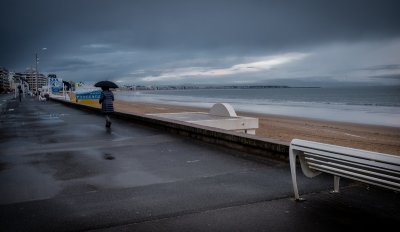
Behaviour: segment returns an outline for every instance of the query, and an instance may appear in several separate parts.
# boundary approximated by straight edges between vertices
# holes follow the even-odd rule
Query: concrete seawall
[[[265,138],[258,137],[253,135],[232,132],[220,129],[197,125],[189,123],[175,121],[168,119],[164,119],[147,115],[142,115],[130,113],[118,112],[114,112],[113,117],[126,120],[156,128],[176,134],[182,135],[209,143],[221,146],[241,152],[246,156],[252,156],[252,158],[265,159],[275,159],[284,161],[288,161],[289,144],[283,142]],[[93,112],[101,115],[100,109],[94,107],[56,99],[50,99],[63,104],[67,106]]]

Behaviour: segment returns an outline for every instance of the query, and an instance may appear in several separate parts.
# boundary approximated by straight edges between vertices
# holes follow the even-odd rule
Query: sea
[[[262,88],[248,89],[244,88],[234,89],[200,89],[178,90],[124,91],[120,91],[116,92],[116,99],[137,102],[141,102],[210,108],[216,103],[227,103],[231,104],[237,113],[244,112],[301,117],[315,119],[334,121],[387,126],[400,128],[400,86],[380,86],[378,87],[341,87],[331,88],[327,87],[315,88]]]

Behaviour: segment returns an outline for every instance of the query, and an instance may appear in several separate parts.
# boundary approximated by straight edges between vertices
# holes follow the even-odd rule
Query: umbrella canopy
[[[101,82],[97,82],[94,86],[96,87],[100,87],[113,88],[118,88],[118,87],[114,82],[108,81],[99,81]]]

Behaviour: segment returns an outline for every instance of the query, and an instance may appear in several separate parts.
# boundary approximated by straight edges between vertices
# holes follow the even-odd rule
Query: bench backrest
[[[391,155],[363,150],[350,148],[304,140],[294,139],[291,143],[290,147],[300,158],[302,168],[304,173],[323,172],[372,184],[395,190],[400,191],[400,156]]]

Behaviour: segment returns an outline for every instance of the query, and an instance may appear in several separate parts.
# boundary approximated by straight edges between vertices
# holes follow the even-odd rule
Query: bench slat
[[[345,155],[346,156],[350,156],[368,160],[378,160],[385,163],[395,163],[400,164],[400,156],[397,156],[381,153],[358,149],[351,148],[334,145],[329,144],[325,144],[312,141],[308,141],[296,139],[292,139],[291,145],[293,148],[298,147],[298,150],[309,149],[322,151]]]
[[[375,166],[386,169],[391,169],[397,172],[400,172],[400,165],[397,165],[394,163],[385,162],[385,161],[377,159],[373,160],[365,158],[360,158],[356,156],[346,155],[318,150],[317,151],[313,149],[309,148],[305,148],[297,149],[295,146],[293,149],[302,151],[308,153],[313,154],[317,154],[329,157],[331,157],[338,160],[345,160],[347,161],[360,163],[361,162],[366,165]],[[399,164],[400,164],[400,158],[398,163]]]
[[[306,161],[310,160],[322,162],[326,163],[330,163],[340,165],[347,166],[360,169],[365,168],[361,170],[366,170],[373,171],[376,173],[380,173],[385,175],[392,176],[395,178],[399,178],[400,180],[400,172],[394,171],[390,169],[386,169],[378,167],[352,162],[345,161],[336,159],[330,157],[326,157],[317,155],[307,156],[309,155],[305,156]]]
[[[337,168],[325,165],[322,165],[313,163],[309,165],[311,168],[319,171],[328,172],[328,171],[335,174],[336,175],[340,176],[343,174],[354,176],[361,178],[365,180],[369,180],[388,184],[391,185],[396,186],[400,188],[400,183],[398,182],[388,180],[379,178],[377,177],[366,175],[361,173],[353,172]]]
[[[343,177],[371,184],[383,187],[389,188],[395,190],[400,191],[400,187],[399,183],[387,181],[380,179],[376,178],[370,179],[361,178],[365,176],[361,175],[355,175],[355,173],[343,171],[340,174],[341,177]],[[340,173],[335,171],[337,170],[332,170],[320,168],[315,167],[316,170],[334,175],[338,175]]]
[[[311,159],[309,159],[308,158],[310,167],[313,165],[318,164],[318,163],[324,165],[347,169],[349,169],[353,171],[357,171],[359,173],[369,174],[373,176],[379,176],[387,179],[391,179],[400,182],[400,177],[398,176],[389,175],[376,172],[350,166],[331,162],[327,162],[319,160]]]

